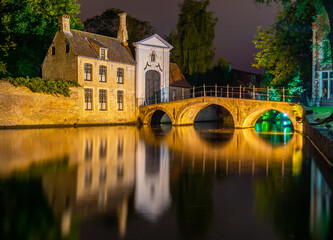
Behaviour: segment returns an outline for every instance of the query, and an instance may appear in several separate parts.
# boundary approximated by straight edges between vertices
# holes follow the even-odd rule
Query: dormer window
[[[106,49],[104,48],[100,48],[100,59],[101,59],[105,60],[106,58]]]

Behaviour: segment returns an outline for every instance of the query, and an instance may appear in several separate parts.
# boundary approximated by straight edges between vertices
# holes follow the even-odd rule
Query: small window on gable
[[[100,59],[101,59],[105,60],[106,58],[106,50],[103,48],[101,48],[100,51]]]
[[[55,47],[54,45],[51,49],[51,54],[54,55],[55,55]]]
[[[64,52],[69,53],[70,49],[70,48],[69,44],[66,44],[66,51]]]
[[[328,72],[322,72],[322,79],[327,79],[328,77]]]

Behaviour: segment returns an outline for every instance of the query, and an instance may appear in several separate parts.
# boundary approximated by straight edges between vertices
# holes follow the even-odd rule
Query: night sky
[[[258,25],[266,26],[273,23],[276,7],[267,7],[263,5],[256,6],[253,0],[211,0],[209,10],[214,12],[214,16],[219,19],[216,29],[215,46],[215,58],[220,56],[225,57],[228,61],[232,63],[232,68],[252,72],[258,72],[259,70],[250,66],[253,59],[253,55],[256,51],[252,42]],[[176,29],[176,25],[178,21],[179,5],[184,0],[167,0],[163,1],[159,0],[96,0],[78,0],[77,3],[81,4],[81,13],[79,16],[83,21],[87,18],[100,14],[108,8],[119,8],[136,18],[149,21],[154,28],[156,33],[162,36],[168,35],[172,29]]]

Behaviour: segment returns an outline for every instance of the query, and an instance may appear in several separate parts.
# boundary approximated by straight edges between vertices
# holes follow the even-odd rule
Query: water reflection
[[[23,231],[31,234],[32,239],[59,239],[63,237],[74,239],[90,239],[99,234],[100,238],[155,239],[165,235],[170,239],[209,239],[214,237],[229,239],[241,238],[244,232],[253,239],[293,238],[298,239],[328,239],[331,235],[331,190],[315,164],[303,150],[303,137],[298,134],[292,134],[287,131],[277,134],[260,134],[253,129],[240,130],[218,128],[212,125],[200,125],[185,127],[174,127],[163,125],[150,128],[121,127],[0,131],[0,202],[3,209],[0,214],[0,219],[6,219],[0,224],[8,224],[2,227],[1,239],[26,239],[14,231],[21,221],[12,217],[12,211],[18,216],[29,216],[36,220],[32,222],[27,222]],[[36,229],[45,222],[41,236],[36,236]],[[36,205],[40,206],[37,212],[31,212],[31,208]],[[141,229],[150,228],[143,238]]]

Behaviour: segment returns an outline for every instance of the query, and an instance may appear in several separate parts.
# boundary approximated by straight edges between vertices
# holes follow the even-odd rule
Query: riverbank
[[[318,122],[314,119],[322,118],[322,115],[318,114],[318,112],[319,111],[307,114],[306,115],[303,122],[304,134],[312,143],[331,167],[333,167],[333,137],[332,130],[324,125],[314,125]],[[325,112],[324,115],[328,115]]]

